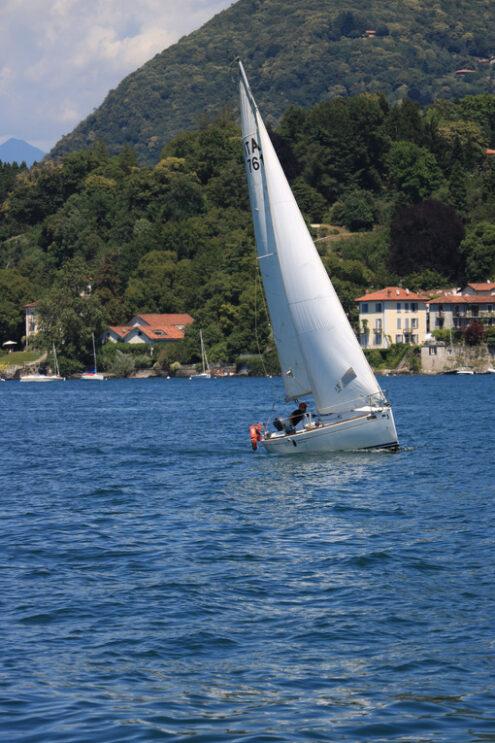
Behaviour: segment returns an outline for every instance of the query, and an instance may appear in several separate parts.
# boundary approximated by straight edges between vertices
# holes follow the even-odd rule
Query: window
[[[381,302],[377,302],[375,305],[375,312],[382,312],[382,304]]]
[[[411,311],[414,312],[418,311],[418,303],[411,303]]]
[[[399,302],[397,302],[396,307],[397,311],[400,312],[401,310],[401,303]]]
[[[380,346],[382,342],[382,337],[381,333],[377,333],[375,334],[374,345]]]
[[[404,306],[405,311],[409,311],[409,304],[410,303],[406,302],[405,301]]]
[[[369,334],[362,334],[361,337],[361,346],[365,348],[368,348],[369,346]]]
[[[406,318],[405,321],[405,329],[409,329],[409,318]]]
[[[397,318],[397,329],[401,329],[401,318]]]
[[[380,331],[382,330],[382,320],[381,318],[377,318],[376,321],[376,329]]]
[[[411,328],[413,329],[417,329],[418,327],[418,318],[411,318]]]
[[[437,350],[436,346],[430,346],[429,349],[429,355],[432,356],[436,355],[437,354]]]
[[[369,310],[368,309],[368,303],[361,303],[361,313],[366,314],[367,314]]]
[[[490,304],[487,305],[487,310],[488,312],[492,312],[492,305]]]
[[[418,343],[418,335],[414,334],[412,335],[411,336],[411,342],[413,345],[417,345]]]
[[[403,336],[400,334],[396,334],[395,338],[395,342],[398,343],[402,343],[403,341]]]

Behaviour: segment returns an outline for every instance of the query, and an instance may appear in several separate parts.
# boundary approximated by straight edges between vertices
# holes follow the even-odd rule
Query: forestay
[[[312,391],[318,412],[325,413],[350,410],[367,403],[370,395],[382,397],[381,390],[357,340],[320,258],[292,193],[251,93],[243,67],[240,62],[241,115],[244,152],[259,260],[273,330],[283,374],[287,398],[292,399]]]

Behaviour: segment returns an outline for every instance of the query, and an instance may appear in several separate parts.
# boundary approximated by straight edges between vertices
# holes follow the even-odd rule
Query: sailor
[[[304,417],[306,412],[307,406],[305,402],[300,402],[298,408],[291,412],[289,416],[289,424],[293,430],[297,425]]]

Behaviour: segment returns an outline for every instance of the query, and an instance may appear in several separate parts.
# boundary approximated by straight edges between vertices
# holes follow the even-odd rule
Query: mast
[[[209,370],[209,366],[205,348],[202,334],[202,330],[200,328],[200,339],[201,345],[202,361],[203,373]]]
[[[95,341],[94,332],[92,332],[92,343],[93,347],[94,363],[94,371],[95,375],[97,373],[96,354]]]
[[[54,362],[55,370],[57,376],[60,376],[56,351],[54,342],[52,345],[53,354],[54,358]]]

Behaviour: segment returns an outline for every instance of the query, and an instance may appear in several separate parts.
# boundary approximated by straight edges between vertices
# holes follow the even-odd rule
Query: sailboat
[[[205,348],[202,333],[200,329],[201,356],[202,354],[202,372],[192,376],[191,379],[199,379],[197,378],[210,379],[211,377],[211,373],[209,369],[209,366]]]
[[[65,381],[65,377],[62,377],[60,374],[56,352],[54,343],[52,347],[53,353],[54,362],[55,370],[55,374],[45,374],[38,372],[20,376],[20,382],[42,382]]]
[[[272,327],[284,381],[286,402],[312,394],[317,411],[305,413],[299,430],[290,426],[274,432],[269,431],[266,423],[251,427],[251,438],[254,449],[258,442],[268,451],[285,454],[367,449],[398,449],[398,439],[392,409],[364,355],[321,260],[287,181],[252,94],[242,62],[238,60],[240,76],[240,101],[243,147],[260,269]]]
[[[79,377],[83,380],[99,380],[101,381],[106,380],[104,374],[97,372],[96,355],[95,340],[94,333],[92,333],[93,359],[94,358],[94,371],[85,372]]]

